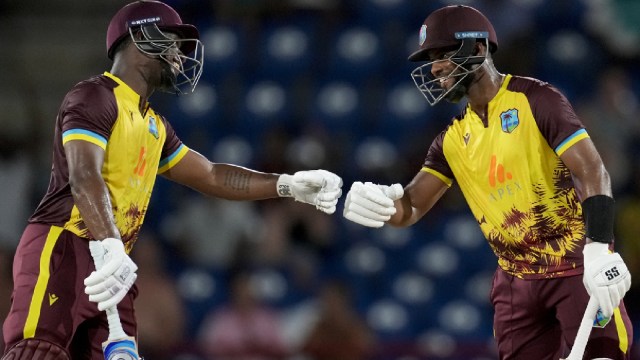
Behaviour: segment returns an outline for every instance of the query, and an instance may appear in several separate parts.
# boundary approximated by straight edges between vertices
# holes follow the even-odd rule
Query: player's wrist
[[[288,174],[281,174],[278,178],[276,185],[277,192],[279,197],[294,197],[292,190],[293,180],[293,176]]]
[[[599,194],[587,198],[582,203],[583,216],[585,223],[586,236],[593,241],[608,244],[613,242],[614,236],[613,232],[614,224],[614,210],[615,202],[613,198],[607,195]]]

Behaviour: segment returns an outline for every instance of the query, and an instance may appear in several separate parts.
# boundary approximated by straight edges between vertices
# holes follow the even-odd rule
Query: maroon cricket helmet
[[[489,50],[493,53],[497,50],[498,44],[496,33],[490,21],[478,10],[469,6],[461,5],[454,5],[441,8],[431,13],[425,20],[420,30],[419,39],[420,45],[419,49],[409,56],[408,60],[416,62],[428,60],[428,51],[432,49],[445,48],[459,46],[462,40],[466,38],[475,38],[477,39],[488,38],[490,46]]]
[[[139,0],[131,3],[125,6],[118,11],[111,20],[108,26],[106,44],[109,58],[113,59],[113,53],[118,43],[128,36],[130,28],[148,24],[156,24],[160,30],[172,32],[177,34],[183,39],[199,39],[199,32],[195,26],[188,24],[183,24],[179,15],[173,8],[166,4],[159,1],[147,0]],[[195,48],[195,42],[191,41],[182,42],[180,50],[185,54],[191,53]]]

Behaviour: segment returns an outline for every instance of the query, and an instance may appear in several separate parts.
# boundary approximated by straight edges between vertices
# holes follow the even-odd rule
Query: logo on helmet
[[[479,38],[480,38],[484,39],[489,38],[489,33],[486,31],[466,31],[462,32],[455,32],[454,37],[459,40],[461,39],[474,38],[478,39]]]
[[[420,29],[419,36],[419,45],[422,46],[426,40],[427,32],[427,25],[422,25]]]
[[[156,23],[161,21],[161,19],[159,16],[155,16],[157,17],[154,17],[142,19],[130,21],[128,24],[129,27],[142,25],[145,24]]]

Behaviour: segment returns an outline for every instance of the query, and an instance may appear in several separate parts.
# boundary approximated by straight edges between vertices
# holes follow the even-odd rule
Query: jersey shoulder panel
[[[455,178],[453,173],[444,153],[444,141],[446,136],[450,136],[450,132],[457,132],[456,128],[466,115],[466,109],[461,113],[454,117],[444,130],[439,133],[432,142],[428,151],[427,155],[423,164],[423,168],[434,170],[438,173],[446,178],[445,183],[450,186]]]
[[[552,149],[556,149],[568,138],[584,128],[584,126],[576,114],[568,99],[554,86],[546,82],[534,78],[515,76],[512,77],[507,87],[507,91],[522,93],[526,96],[534,118],[540,131]]]
[[[72,130],[80,130],[89,131],[98,135],[108,140],[111,129],[118,115],[118,108],[113,89],[119,85],[110,78],[101,75],[88,79],[77,84],[67,93],[60,109],[58,118],[60,129],[63,134],[67,131]]]

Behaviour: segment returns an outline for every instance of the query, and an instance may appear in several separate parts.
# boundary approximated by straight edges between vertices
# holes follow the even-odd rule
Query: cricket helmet
[[[431,13],[425,20],[420,29],[419,38],[419,49],[409,56],[409,60],[415,62],[428,62],[414,69],[411,75],[418,88],[430,104],[434,105],[442,99],[446,99],[454,103],[459,101],[466,93],[468,87],[471,83],[479,65],[486,61],[487,56],[478,54],[476,47],[478,41],[484,42],[488,50],[492,53],[496,51],[498,47],[497,36],[491,23],[482,13],[474,8],[463,5],[454,5],[441,8]],[[432,64],[444,60],[449,60],[457,66],[451,73],[435,78],[431,72]],[[429,50],[439,49],[448,50],[445,59],[430,59]],[[454,86],[445,91],[439,83],[447,78],[455,78],[456,82]]]
[[[107,49],[109,58],[113,59],[115,50],[120,42],[129,36],[139,51],[151,57],[156,57],[165,63],[164,77],[169,81],[159,90],[180,94],[194,91],[202,73],[204,52],[202,43],[199,39],[199,32],[195,26],[183,23],[178,13],[170,6],[159,1],[149,0],[139,0],[126,5],[117,12],[110,22],[107,32]],[[177,70],[177,74],[172,73]]]
[[[496,51],[498,47],[498,43],[496,33],[492,24],[482,13],[473,7],[462,5],[453,5],[441,8],[431,13],[425,20],[420,29],[419,38],[419,49],[409,56],[409,60],[415,62],[428,60],[428,51],[432,49],[454,47],[459,46],[464,39],[488,39],[491,53]]]

